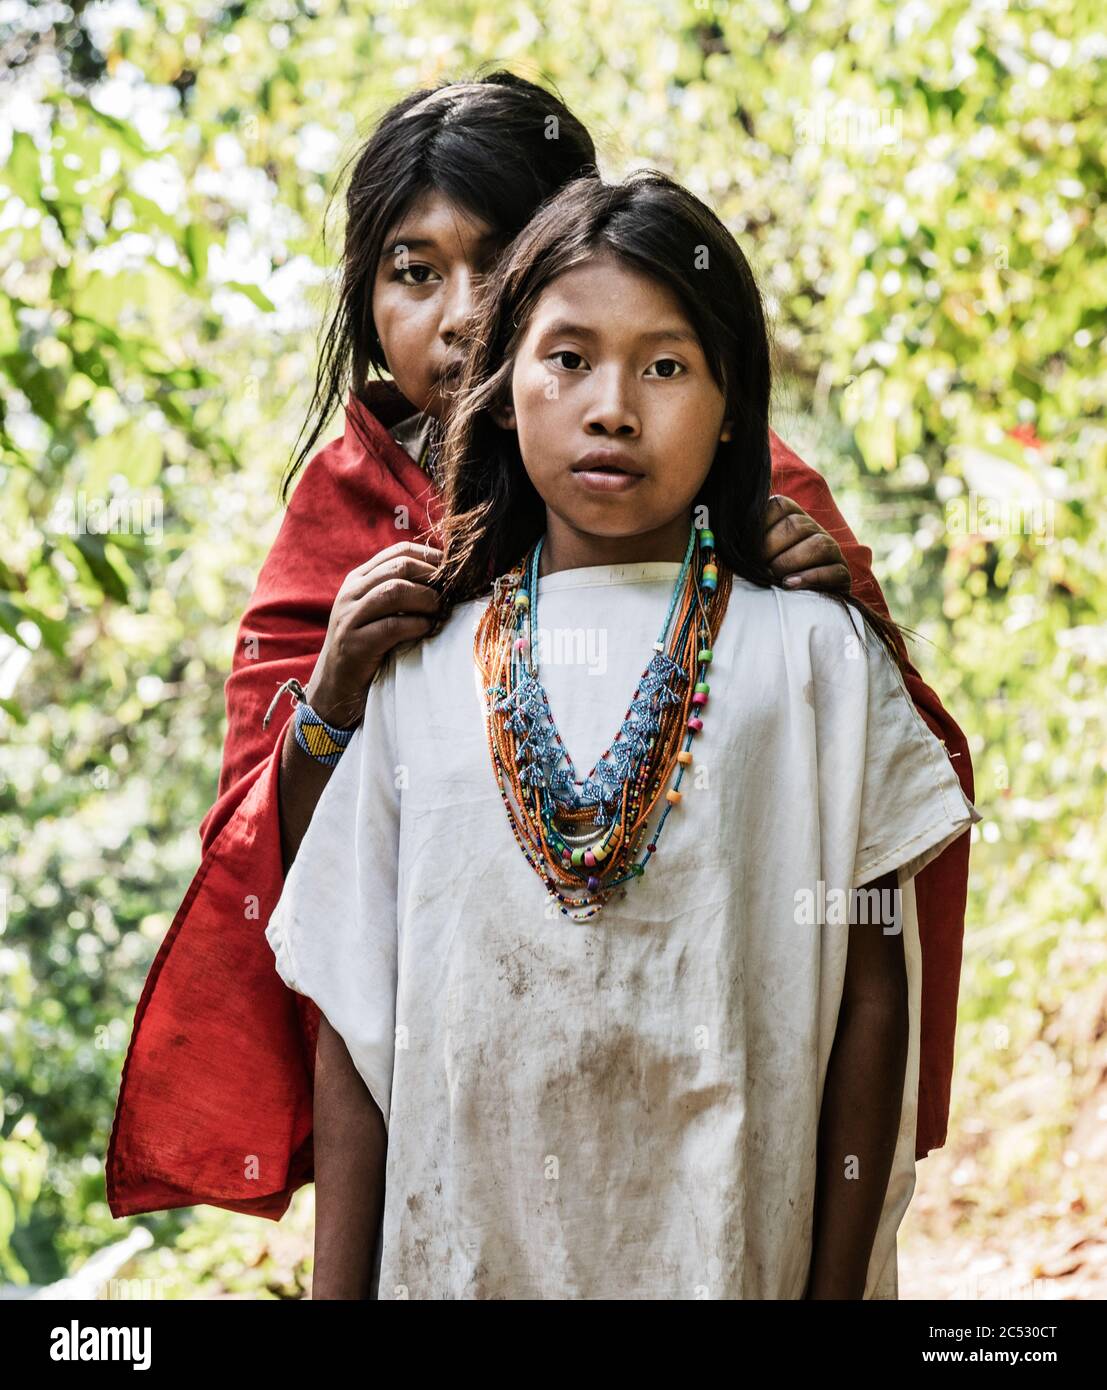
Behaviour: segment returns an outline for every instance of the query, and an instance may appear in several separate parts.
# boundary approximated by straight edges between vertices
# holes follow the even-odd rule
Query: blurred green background
[[[950,1143],[926,1161],[901,1238],[901,1296],[1086,1296],[1107,1293],[1107,939],[1103,927],[1107,548],[1097,514],[1105,483],[1105,331],[1103,37],[1090,0],[1025,5],[924,0],[485,3],[48,3],[0,5],[0,757],[0,1281],[11,1295],[75,1275],[103,1298],[139,1288],[161,1297],[299,1297],[310,1270],[311,1190],[302,1191],[281,1226],[206,1208],[113,1223],[104,1200],[103,1162],[133,1011],[146,970],[198,863],[197,826],[214,798],[235,625],[281,516],[276,490],[304,417],[325,297],[341,243],[337,175],[379,114],[407,88],[499,64],[553,83],[595,134],[610,177],[643,163],[667,169],[712,203],[739,238],[765,288],[777,340],[776,430],[824,475],[874,562],[895,616],[922,634],[914,659],[972,737],[978,803]]]

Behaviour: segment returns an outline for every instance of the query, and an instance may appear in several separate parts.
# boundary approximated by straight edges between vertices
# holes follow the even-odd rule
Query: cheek
[[[429,316],[426,306],[397,293],[389,286],[375,294],[373,302],[373,319],[386,357],[393,371],[399,370],[419,371],[426,367],[433,338],[433,323],[428,327]]]
[[[693,454],[705,451],[708,458],[713,458],[723,414],[723,402],[717,394],[709,391],[690,391],[673,398],[671,404],[663,411],[658,423],[667,438],[682,441],[684,445],[679,454],[688,464],[698,466],[700,461]],[[692,451],[688,446],[691,441],[702,441],[703,450]]]
[[[566,407],[562,393],[553,394],[561,384],[547,372],[539,368],[517,373],[513,382],[513,393],[518,429],[522,438],[542,439],[547,432],[556,427],[555,423]]]
[[[569,437],[565,396],[551,398],[547,392],[553,389],[550,384],[553,379],[544,369],[516,373],[512,385],[512,397],[515,410],[517,439],[527,473],[541,492],[547,480],[558,471],[565,455],[566,441]]]

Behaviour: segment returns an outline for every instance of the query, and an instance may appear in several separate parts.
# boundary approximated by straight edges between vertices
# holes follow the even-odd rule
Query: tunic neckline
[[[655,582],[676,579],[682,567],[679,561],[649,561],[645,562],[626,562],[561,570],[547,576],[538,578],[538,594],[576,588],[605,588],[611,585]]]

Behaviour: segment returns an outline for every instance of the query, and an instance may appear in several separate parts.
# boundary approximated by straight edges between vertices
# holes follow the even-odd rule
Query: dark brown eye
[[[683,365],[672,359],[660,359],[656,362],[651,364],[657,375],[663,379],[670,379],[684,371]]]
[[[397,278],[403,283],[408,284],[423,285],[429,283],[430,277],[436,274],[431,267],[421,263],[402,268],[398,271]],[[415,276],[414,280],[405,279],[404,276]]]

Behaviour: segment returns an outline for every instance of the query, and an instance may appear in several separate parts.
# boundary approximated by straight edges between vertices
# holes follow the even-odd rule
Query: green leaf
[[[92,122],[112,132],[119,140],[144,158],[156,158],[156,153],[142,139],[133,125],[96,108],[89,99],[83,96],[71,96],[70,99],[75,107],[85,112]]]
[[[0,697],[0,709],[2,709],[20,725],[24,725],[28,722],[26,714],[19,703],[11,699]]]
[[[31,207],[41,203],[39,191],[41,186],[40,159],[39,152],[29,134],[17,130],[13,135],[11,152],[0,176],[5,184]]]
[[[51,618],[20,596],[12,600],[0,598],[0,624],[15,640],[28,649],[34,650],[15,630],[16,624],[29,621],[37,627],[44,645],[56,656],[65,657],[68,637],[68,628],[65,622]]]
[[[29,644],[17,630],[17,626],[24,621],[25,615],[16,605],[6,598],[0,596],[0,627],[21,646],[28,650],[32,650]]]
[[[121,474],[134,489],[146,488],[156,480],[160,473],[163,456],[163,447],[157,436],[139,425],[130,423],[109,435],[99,437],[87,450],[89,465],[84,482],[86,489],[93,494],[106,493],[112,475]]]
[[[127,600],[127,588],[122,578],[112,565],[105,552],[104,538],[90,534],[83,534],[75,537],[75,544],[94,579],[106,596],[125,604]]]
[[[258,286],[241,282],[229,281],[225,283],[225,287],[232,289],[244,294],[260,308],[267,312],[275,312],[275,306],[264,294]]]
[[[196,222],[188,224],[185,234],[185,249],[196,281],[203,280],[207,273],[208,251],[211,241],[211,234],[205,226]]]

